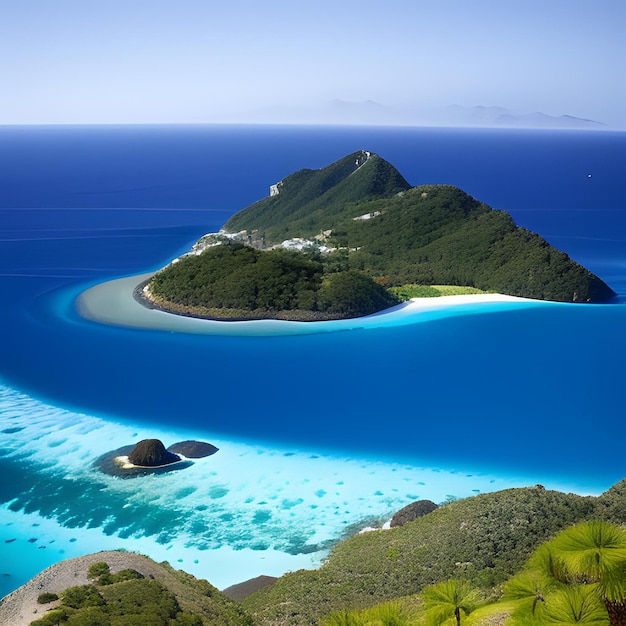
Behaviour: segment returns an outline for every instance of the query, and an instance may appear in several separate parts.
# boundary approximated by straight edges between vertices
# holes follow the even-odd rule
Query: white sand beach
[[[273,320],[223,321],[194,318],[148,308],[136,300],[133,294],[138,285],[150,278],[151,274],[147,273],[113,280],[98,284],[81,293],[76,302],[77,311],[82,317],[100,323],[173,332],[219,335],[291,335],[308,334],[409,324],[441,316],[444,310],[446,315],[480,313],[495,309],[544,306],[547,302],[494,293],[445,296],[429,298],[417,298],[373,315],[352,319],[312,322]]]

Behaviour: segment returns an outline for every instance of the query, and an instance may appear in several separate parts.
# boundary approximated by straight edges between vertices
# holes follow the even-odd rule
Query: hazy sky
[[[186,123],[227,121],[236,117],[255,122],[257,111],[273,105],[322,104],[334,99],[353,101],[371,100],[391,106],[451,105],[498,105],[526,112],[539,110],[551,115],[571,114],[626,128],[626,1],[617,0],[287,0],[0,0],[0,124],[27,123]]]

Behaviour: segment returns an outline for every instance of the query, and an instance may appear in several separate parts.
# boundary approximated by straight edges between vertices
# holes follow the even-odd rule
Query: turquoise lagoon
[[[621,443],[626,314],[626,213],[621,201],[620,163],[624,162],[626,143],[622,133],[477,131],[421,129],[333,129],[226,127],[50,128],[0,128],[0,153],[7,165],[0,174],[1,247],[0,372],[0,596],[11,591],[46,566],[68,557],[108,548],[136,550],[179,567],[223,587],[251,577],[319,565],[334,542],[367,526],[381,527],[395,510],[420,497],[440,502],[497,489],[538,483],[580,493],[600,493],[625,476]],[[156,269],[179,254],[203,233],[216,230],[229,215],[267,193],[268,186],[300,167],[320,167],[360,147],[370,149],[392,162],[411,183],[454,183],[494,207],[510,210],[518,223],[537,231],[606,280],[620,295],[613,304],[595,305],[513,302],[467,304],[424,311],[407,309],[346,325],[307,326],[306,333],[198,333],[106,324],[79,315],[77,297],[92,286]],[[180,471],[125,480],[101,474],[92,462],[102,454],[146,437],[159,437],[167,444],[191,438],[212,441],[220,451]]]

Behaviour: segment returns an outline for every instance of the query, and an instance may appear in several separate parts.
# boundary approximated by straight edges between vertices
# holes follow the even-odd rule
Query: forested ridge
[[[544,240],[539,234],[517,227],[508,212],[495,210],[459,189],[448,185],[428,185],[411,188],[393,166],[376,155],[356,152],[321,170],[302,170],[286,178],[278,188],[278,194],[263,199],[233,216],[223,228],[232,233],[245,230],[269,247],[292,237],[323,238],[324,244],[337,249],[337,254],[346,257],[346,268],[362,272],[387,286],[399,286],[408,283],[461,285],[518,296],[567,302],[604,301],[615,294],[603,281]]]
[[[183,314],[224,319],[278,318],[282,319],[315,320],[356,317],[374,313],[399,303],[401,294],[410,293],[415,286],[450,285],[462,286],[470,292],[477,290],[545,300],[572,302],[606,301],[616,294],[601,280],[537,234],[516,226],[508,212],[495,210],[449,184],[412,187],[392,165],[375,154],[360,150],[318,170],[300,170],[273,186],[270,195],[233,216],[223,228],[232,237],[212,236],[211,245],[183,257],[154,275],[146,295],[159,307]],[[282,250],[278,244],[298,237],[300,250]]]

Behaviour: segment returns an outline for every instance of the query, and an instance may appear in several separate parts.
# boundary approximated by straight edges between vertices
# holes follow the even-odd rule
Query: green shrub
[[[145,579],[130,580],[114,585],[107,586],[102,590],[111,616],[155,615],[164,620],[173,618],[180,612],[180,608],[173,594],[166,589],[162,584],[155,580]],[[161,622],[155,621],[155,625]]]
[[[198,616],[187,613],[179,613],[176,617],[171,623],[171,626],[203,626],[202,619]]]
[[[63,591],[60,596],[63,604],[68,607],[76,609],[86,608],[85,607],[101,606],[106,603],[95,586],[91,585],[78,586],[70,587]]]
[[[89,567],[87,575],[88,578],[91,579],[97,578],[105,574],[108,574],[110,571],[109,565],[106,563],[101,561],[93,564]]]
[[[145,577],[139,572],[133,569],[125,569],[113,574],[108,573],[101,576],[98,580],[98,584],[104,586],[124,581],[140,579]]]
[[[99,607],[88,607],[78,611],[70,616],[66,622],[66,626],[111,626],[111,620],[106,611]]]
[[[45,592],[38,596],[37,601],[40,604],[45,604],[58,600],[59,596],[55,593]]]
[[[63,607],[49,611],[45,616],[30,623],[30,626],[58,626],[65,623],[71,613],[71,609],[70,611]]]

